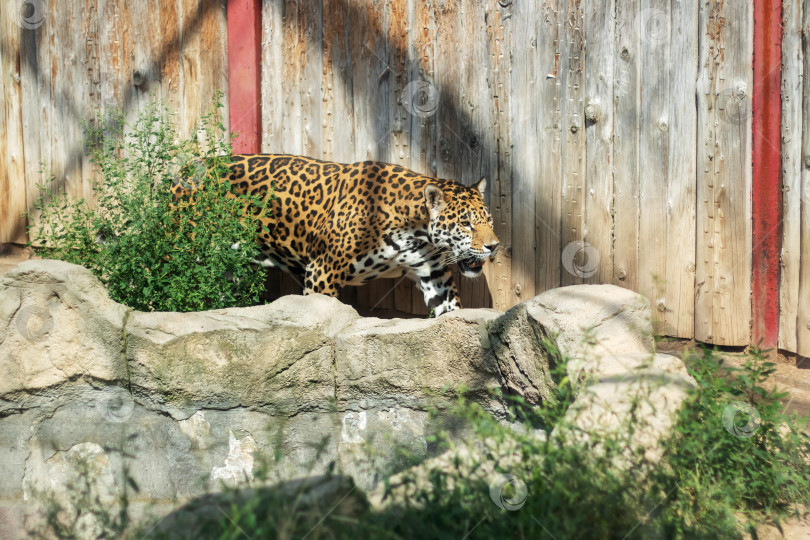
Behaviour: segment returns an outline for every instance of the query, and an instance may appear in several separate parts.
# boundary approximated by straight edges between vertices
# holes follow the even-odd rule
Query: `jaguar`
[[[484,178],[469,187],[452,180],[425,176],[398,165],[372,161],[344,164],[291,155],[246,154],[232,156],[225,173],[235,195],[250,195],[266,202],[258,217],[262,226],[256,237],[263,257],[256,263],[302,275],[304,280],[304,294],[320,293],[336,297],[344,286],[363,285],[372,279],[406,277],[418,284],[430,313],[436,316],[461,308],[458,290],[451,273],[451,266],[456,263],[463,276],[474,278],[481,274],[485,262],[497,253],[499,241],[493,229],[493,220],[483,201],[488,181]]]

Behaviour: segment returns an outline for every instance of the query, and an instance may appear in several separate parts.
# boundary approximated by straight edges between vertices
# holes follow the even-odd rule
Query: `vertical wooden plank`
[[[668,248],[667,241],[667,213],[669,132],[670,82],[672,75],[670,68],[670,35],[669,28],[671,17],[669,0],[641,0],[639,57],[640,81],[640,107],[641,113],[639,146],[639,258],[638,291],[651,301],[653,326],[658,334],[665,320],[666,302],[664,298]]]
[[[261,76],[260,72],[261,44],[261,4],[255,0],[230,0],[227,9],[228,61],[228,99],[231,117],[230,122],[231,129],[240,135],[233,141],[234,153],[255,153],[259,151],[261,135],[260,130],[262,110],[261,105]],[[205,43],[213,40],[217,22],[216,13],[207,14],[203,29],[203,39]],[[219,82],[215,74],[212,82]],[[210,102],[211,96],[206,99]]]
[[[326,123],[324,137],[325,148],[330,148],[329,159],[343,163],[355,161],[355,146],[354,125],[352,121],[353,109],[354,64],[351,51],[350,36],[353,30],[351,11],[343,0],[326,0],[323,11],[330,14],[324,18],[324,62],[327,70],[324,74],[324,86],[331,94],[331,99],[326,100],[329,107],[325,109]]]
[[[323,67],[321,77],[322,100],[321,109],[321,155],[324,160],[335,161],[334,155],[335,135],[335,85],[343,86],[343,82],[335,78],[335,62],[339,46],[337,42],[341,29],[337,24],[343,24],[343,15],[340,4],[332,0],[323,0],[322,12],[330,14],[322,19],[322,63]]]
[[[341,0],[324,0],[323,12],[329,15],[323,18],[323,93],[322,118],[323,128],[322,143],[323,147],[322,154],[325,159],[342,163],[354,161],[355,145],[352,119],[353,111],[352,105],[353,89],[353,64],[348,36],[352,31],[350,8]],[[343,302],[358,306],[358,287],[345,287],[340,297]]]
[[[512,235],[512,139],[510,122],[511,108],[511,59],[510,48],[513,41],[511,33],[514,20],[511,16],[513,5],[500,3],[487,3],[488,31],[492,85],[492,101],[490,117],[492,121],[491,130],[495,139],[494,147],[495,159],[491,182],[490,207],[493,218],[495,230],[502,245],[486,277],[494,282],[491,285],[493,308],[505,311],[512,303],[514,287],[511,275],[513,242]]]
[[[180,17],[179,0],[171,0],[160,4],[160,23],[161,33],[160,50],[161,54],[159,58],[161,62],[158,67],[160,71],[161,91],[169,108],[179,113],[181,91],[180,54],[182,46],[181,22]]]
[[[15,24],[16,18],[11,10],[21,8],[16,4],[4,3],[0,8],[0,35],[4,36],[0,42],[0,118],[0,154],[4,161],[0,171],[0,243],[22,243],[27,242],[26,221],[20,214],[27,209],[26,192],[26,175],[23,139],[20,51],[20,36],[25,33],[37,31],[33,29],[24,29]]]
[[[216,91],[223,91],[223,107],[220,111],[225,127],[229,126],[230,97],[228,85],[228,75],[230,67],[227,40],[222,40],[224,34],[230,37],[226,7],[222,0],[205,0],[200,3],[199,15],[200,19],[197,25],[200,47],[199,98],[201,113],[207,113],[213,106]],[[253,153],[258,152],[260,139],[259,135],[261,111],[259,66],[260,68],[261,20],[260,16],[261,6],[258,1],[251,1],[248,7],[250,16],[249,22],[252,32],[244,32],[252,41],[252,56],[245,50],[245,55],[250,57],[250,71],[252,79],[252,96],[245,96],[241,104],[244,108],[244,113],[237,112],[237,118],[250,118],[250,126],[238,131],[251,130],[252,138],[250,148]]]
[[[413,114],[414,109],[408,100],[418,97],[413,90],[418,87],[410,84],[421,81],[429,81],[435,72],[437,22],[433,4],[410,0],[409,7],[409,15],[411,30],[411,54],[415,61],[410,65],[409,82],[400,97],[401,104],[409,112],[410,130],[411,167],[418,173],[434,176],[438,173],[438,157],[436,153],[435,128],[436,119],[434,114]]]
[[[390,45],[387,58],[388,70],[385,76],[388,81],[390,124],[391,128],[389,157],[392,162],[407,168],[411,168],[410,153],[409,112],[398,102],[409,81],[409,4],[408,0],[392,0],[389,6],[387,40]],[[413,305],[414,285],[408,278],[397,283],[393,293],[393,307],[397,312],[411,313]]]
[[[543,21],[550,13],[535,9],[532,4],[519,2],[512,5],[512,36],[511,103],[510,126],[513,145],[512,178],[512,230],[511,269],[514,282],[512,304],[535,296],[535,283],[538,254],[536,236],[543,210],[537,207],[536,191],[540,188],[540,182],[548,181],[555,182],[557,178],[545,178],[542,169],[541,153],[545,150],[540,141],[539,133],[554,114],[555,96],[546,94],[550,87],[542,71],[549,69],[556,56],[553,44],[546,42],[545,37],[554,35],[553,31],[547,34]],[[551,260],[557,261],[556,251]]]
[[[491,88],[489,74],[492,69],[487,37],[487,17],[482,5],[476,2],[469,5],[462,4],[463,25],[468,44],[465,48],[467,53],[461,82],[462,96],[458,105],[461,109],[465,128],[457,137],[464,153],[462,161],[462,181],[469,185],[479,181],[481,177],[486,177],[488,181],[487,191],[484,197],[485,203],[491,208],[494,165],[496,161],[494,150],[495,139],[493,125]],[[493,307],[494,284],[492,272],[493,264],[488,262],[483,276],[468,283],[469,295],[464,307]]]
[[[752,84],[751,60],[752,56],[752,6],[747,2],[735,3],[708,0],[701,4],[700,21],[701,42],[698,84],[698,148],[699,156],[697,222],[698,226],[695,322],[695,338],[701,341],[723,345],[746,345],[750,338],[751,246],[751,134],[750,99]]]
[[[613,123],[614,69],[615,53],[614,49],[615,1],[609,0],[605,2],[591,2],[586,5],[585,16],[586,49],[585,54],[585,130],[586,134],[585,223],[582,248],[584,260],[580,260],[579,270],[586,282],[609,283],[613,276],[612,255],[613,233],[613,219],[612,215],[614,178],[613,173]]]
[[[364,90],[369,106],[367,113],[373,115],[367,119],[372,122],[367,133],[374,137],[365,143],[361,134],[357,140],[361,150],[365,145],[366,149],[365,156],[358,158],[392,162],[393,134],[393,126],[390,111],[392,106],[391,79],[391,72],[388,60],[390,55],[391,45],[388,40],[390,21],[390,13],[387,2],[365,8],[368,33],[363,45],[367,50],[367,70],[360,70],[361,76],[356,80]],[[407,282],[407,278],[379,279],[367,284],[373,305],[378,310],[390,311],[394,309],[395,296],[394,291],[398,285]],[[361,98],[355,93],[355,102]]]
[[[754,248],[752,252],[752,310],[756,315],[751,322],[751,343],[770,348],[777,346],[778,336],[779,304],[778,288],[779,284],[780,204],[780,150],[779,146],[781,105],[780,99],[781,65],[781,0],[753,0],[753,50],[752,142],[753,156],[752,187],[752,239]]]
[[[53,23],[46,18],[43,24],[36,28],[21,27],[14,23],[15,18],[10,18],[9,34],[14,33],[19,52],[20,100],[20,108],[22,123],[22,143],[23,147],[25,196],[27,208],[33,210],[34,203],[39,195],[38,185],[46,183],[46,177],[40,174],[44,163],[47,169],[51,167],[51,151],[50,136],[53,113],[53,103],[52,68],[50,64],[51,37],[54,32]],[[29,222],[32,226],[38,222],[38,212],[32,210]],[[57,187],[49,185],[53,190]],[[11,9],[12,3],[6,8]]]
[[[435,139],[435,115],[414,114],[409,100],[413,98],[413,84],[422,81],[430,82],[435,72],[437,22],[433,3],[409,0],[408,8],[410,57],[414,60],[409,66],[407,83],[400,95],[400,105],[408,112],[406,123],[409,132],[410,164],[411,168],[421,174],[436,175],[438,166]],[[417,286],[411,286],[412,295],[411,304],[413,313],[422,316],[429,314],[421,292]]]
[[[433,97],[438,96],[439,100],[435,115],[438,135],[438,176],[451,179],[470,186],[490,171],[484,170],[481,136],[488,122],[480,111],[488,110],[489,92],[486,83],[487,50],[482,45],[486,34],[482,11],[467,4],[452,2],[438,5],[437,24],[441,31],[437,33],[435,67],[437,75],[435,94],[429,87],[421,97],[424,102],[423,112],[427,113],[435,104]],[[489,304],[490,293],[485,279],[470,280],[459,273],[457,281],[462,305],[466,307],[481,307]]]
[[[283,149],[278,153],[301,154],[303,150],[303,145],[301,123],[301,93],[300,89],[301,67],[302,41],[300,34],[299,17],[299,0],[286,0],[284,10],[283,42],[284,46],[283,56],[284,62],[282,73],[283,94],[284,102],[282,110],[282,135]]]
[[[150,14],[148,1],[129,2],[127,13],[128,24],[131,29],[131,46],[127,49],[126,56],[130,59],[128,71],[122,74],[124,85],[124,94],[125,106],[129,113],[131,118],[136,118],[141,108],[149,100],[149,88],[152,81],[150,59],[150,50],[152,46],[149,40],[149,28],[151,24],[151,19],[156,15]],[[148,20],[148,24],[142,23]],[[159,25],[159,18],[156,22]]]
[[[202,5],[196,0],[181,0],[180,26],[179,30],[181,34],[180,67],[181,82],[180,129],[181,136],[195,136],[200,115],[204,109],[204,105],[201,101],[200,87],[202,83],[201,76],[201,36],[199,25],[201,18]]]
[[[782,59],[782,87],[781,164],[783,189],[782,193],[782,222],[781,279],[779,305],[780,311],[778,348],[791,352],[797,352],[797,327],[800,267],[802,256],[801,246],[802,172],[802,104],[803,57],[801,32],[803,4],[800,0],[783,0],[782,28],[783,36]]]
[[[488,38],[488,15],[483,5],[475,4],[473,8],[468,8],[465,13],[465,21],[472,39],[469,52],[470,57],[465,74],[464,87],[469,88],[474,101],[464,103],[472,128],[466,139],[469,158],[465,163],[464,177],[475,183],[482,177],[487,178],[487,188],[484,198],[487,207],[491,209],[493,205],[494,180],[497,166],[495,121],[493,109],[492,78],[493,67]],[[497,282],[496,266],[491,262],[485,265],[484,277],[474,282],[470,307],[494,307],[493,299],[496,294]]]
[[[102,108],[105,114],[114,109],[124,110],[123,98],[123,90],[121,86],[122,56],[125,54],[122,50],[121,42],[118,31],[121,24],[119,5],[120,0],[101,0],[99,6],[100,17],[99,38],[100,86],[100,99]]]
[[[639,192],[639,93],[640,85],[639,62],[639,34],[640,5],[639,0],[630,0],[616,3],[616,38],[614,88],[614,226],[613,283],[634,290],[638,290]]]
[[[148,0],[145,7],[149,23],[146,36],[147,44],[144,54],[144,65],[147,70],[147,87],[143,89],[146,99],[154,91],[156,98],[165,100],[166,95],[162,73],[161,58],[168,52],[162,48],[163,35],[162,30],[165,7],[163,3],[158,0]],[[225,55],[228,50],[224,47],[219,47],[219,55]],[[223,35],[223,40],[227,41],[227,35]]]
[[[352,81],[353,115],[352,119],[355,138],[355,160],[361,161],[378,159],[382,156],[387,156],[390,143],[389,91],[387,70],[388,46],[386,39],[387,21],[384,7],[377,3],[370,4],[352,4],[351,9],[351,21],[352,28],[349,35],[350,53],[353,62]],[[374,280],[357,291],[359,304],[374,310],[386,310],[393,309],[394,301],[392,290],[395,285],[394,280]]]
[[[137,119],[138,109],[137,94],[133,86],[133,79],[136,63],[134,53],[137,37],[137,27],[143,23],[137,19],[138,15],[135,3],[119,1],[118,6],[118,17],[111,31],[118,42],[120,49],[120,63],[117,70],[109,75],[116,78],[120,93],[117,97],[120,108],[126,113],[127,122],[132,123]]]
[[[266,0],[262,3],[261,84],[261,135],[262,139],[261,151],[265,153],[283,153],[283,132],[284,86],[283,73],[284,63],[283,59],[284,43],[284,10],[285,4],[271,0]],[[234,91],[232,81],[229,79],[229,98],[233,100]],[[231,114],[234,114],[235,104],[231,104]]]
[[[410,96],[413,108],[435,117],[437,130],[438,154],[436,176],[461,182],[463,151],[459,133],[463,130],[459,107],[463,94],[461,82],[467,55],[458,55],[459,47],[467,51],[470,36],[465,33],[461,11],[463,7],[460,3],[446,2],[437,5],[436,18],[437,28],[434,64],[435,68],[435,77],[428,81],[432,86],[417,95]],[[435,110],[431,110],[436,101],[435,97],[439,98],[438,105]]]
[[[96,117],[102,106],[100,90],[101,76],[99,58],[101,44],[99,40],[101,22],[98,0],[86,0],[85,7],[78,19],[79,26],[78,35],[83,36],[84,42],[79,51],[82,76],[82,86],[81,93],[84,97],[83,101],[82,116],[90,125],[95,125]],[[80,149],[82,162],[81,168],[84,181],[85,198],[95,205],[95,195],[92,189],[93,183],[100,180],[101,176],[91,162],[89,153],[83,145]],[[155,42],[147,39],[142,48],[153,47]],[[74,145],[74,152],[80,151]],[[146,27],[152,28],[151,24]],[[152,16],[160,15],[156,13]]]
[[[78,117],[81,109],[77,105],[79,98],[75,95],[80,79],[76,61],[78,44],[75,27],[75,20],[79,15],[76,3],[67,3],[59,7],[59,16],[54,18],[52,25],[54,30],[52,41],[51,60],[54,88],[53,100],[54,114],[50,141],[52,154],[52,167],[59,183],[64,183],[65,190],[70,196],[80,198],[85,193],[81,175],[81,168],[77,169],[73,154],[74,144],[81,141]]]
[[[797,329],[797,353],[805,359],[810,357],[810,181],[810,75],[810,18],[810,10],[802,9],[802,71],[803,75],[802,82],[802,160],[801,183],[801,238],[800,251],[802,255],[800,266],[799,283]]]
[[[322,158],[323,149],[322,140],[323,131],[322,120],[323,44],[323,17],[321,0],[304,0],[300,6],[300,27],[303,32],[302,39],[302,56],[301,91],[303,154],[311,157]]]
[[[562,285],[582,283],[590,271],[590,266],[593,262],[592,253],[585,250],[574,251],[571,246],[579,246],[584,240],[586,185],[585,176],[586,168],[584,100],[585,82],[584,70],[585,62],[585,37],[583,32],[584,16],[581,0],[576,0],[568,3],[564,21],[564,41],[562,47],[564,83],[563,94],[561,137],[564,146],[562,206],[561,244],[563,248],[561,259],[563,266],[561,273]],[[574,254],[573,259],[569,261],[569,254]]]
[[[669,145],[667,208],[667,245],[666,292],[664,298],[665,318],[663,332],[677,337],[690,338],[694,335],[695,253],[697,158],[697,110],[695,102],[698,62],[698,3],[691,0],[681,0],[671,3],[670,33],[671,37],[670,61],[671,69],[669,100]]]

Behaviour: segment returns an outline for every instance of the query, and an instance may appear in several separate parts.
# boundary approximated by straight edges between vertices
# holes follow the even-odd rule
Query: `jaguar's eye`
[[[473,223],[470,221],[469,221],[464,224],[465,229],[472,230],[473,226]]]

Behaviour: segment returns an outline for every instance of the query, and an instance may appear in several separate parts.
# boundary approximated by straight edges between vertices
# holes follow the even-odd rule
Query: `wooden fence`
[[[708,0],[383,0],[264,0],[260,12],[260,104],[240,104],[240,111],[258,106],[261,151],[300,154],[343,162],[377,159],[470,184],[485,176],[490,179],[489,203],[503,248],[479,281],[461,280],[464,305],[505,309],[548,288],[575,283],[612,283],[640,291],[650,298],[661,333],[724,345],[751,343],[753,262],[758,254],[752,235],[752,110],[755,7],[751,3]],[[0,111],[0,148],[8,158],[0,175],[0,188],[11,194],[0,202],[0,241],[24,239],[14,212],[32,202],[32,173],[40,160],[49,161],[74,192],[85,190],[89,167],[77,141],[79,120],[110,102],[134,110],[148,92],[132,84],[133,71],[141,69],[182,112],[187,130],[214,90],[227,86],[226,4],[245,4],[248,0],[224,2],[95,0],[93,12],[65,0],[51,3],[43,27],[29,31],[10,21],[8,4],[0,5],[3,34],[3,99]],[[801,0],[784,0],[782,164],[783,206],[779,347],[810,356],[810,220],[800,198],[810,196],[806,176],[810,131],[802,137],[810,94],[803,73]],[[369,313],[390,310],[425,315],[421,296],[408,281],[379,280],[359,289],[346,290],[343,297]],[[297,289],[291,277],[274,284],[277,294]],[[242,96],[241,83],[230,91],[232,104]]]
[[[269,152],[301,153],[338,161],[377,159],[398,163],[418,171],[471,183],[483,176],[493,179],[490,203],[504,250],[486,273],[486,283],[464,283],[465,305],[505,308],[549,288],[576,283],[613,283],[640,291],[650,297],[664,333],[727,345],[748,344],[750,335],[752,11],[748,3],[641,1],[460,2],[301,0],[264,3],[262,79],[263,97],[262,150]],[[410,312],[422,308],[410,284],[402,283],[380,305]],[[363,302],[378,298],[395,283],[379,281]]]
[[[779,348],[795,352],[804,357],[810,357],[810,53],[810,11],[803,0],[783,0],[782,129],[781,149],[782,161],[782,182],[783,186],[781,271],[779,337]]]
[[[14,0],[0,2],[0,46],[2,53],[0,93],[0,242],[26,242],[25,223],[19,214],[32,206],[37,196],[43,163],[69,194],[88,197],[94,170],[83,145],[82,122],[112,109],[126,110],[130,119],[152,93],[165,99],[179,113],[178,126],[184,135],[193,130],[202,110],[208,109],[217,90],[227,91],[226,3],[218,0],[60,0],[42,1]]]

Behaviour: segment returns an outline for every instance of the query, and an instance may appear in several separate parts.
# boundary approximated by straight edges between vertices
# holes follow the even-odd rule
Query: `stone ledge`
[[[124,446],[132,456],[131,471],[142,488],[138,503],[171,504],[219,487],[219,482],[252,477],[258,460],[280,452],[286,459],[273,470],[280,480],[325,472],[332,461],[364,490],[371,490],[383,478],[407,465],[392,450],[399,445],[426,459],[436,454],[428,435],[448,426],[462,444],[467,434],[463,425],[447,426],[445,417],[431,418],[426,410],[451,404],[458,389],[464,387],[466,397],[501,418],[509,402],[492,394],[493,389],[537,404],[550,396],[554,384],[549,373],[556,359],[544,347],[548,339],[570,358],[569,375],[587,380],[570,411],[572,421],[593,432],[605,427],[604,411],[626,416],[628,388],[655,380],[652,429],[636,441],[654,455],[657,441],[667,432],[691,382],[678,359],[653,354],[648,301],[631,291],[608,285],[583,285],[550,290],[503,313],[490,310],[461,310],[435,319],[411,320],[363,318],[337,300],[318,295],[284,297],[269,305],[186,314],[136,312],[110,300],[103,286],[86,269],[59,261],[29,260],[0,277],[0,427],[7,436],[0,445],[0,461],[11,465],[0,474],[0,498],[19,508],[28,487],[52,488],[56,463],[62,476],[72,449]],[[121,458],[106,450],[103,459],[120,478]],[[321,442],[320,454],[312,447]]]

